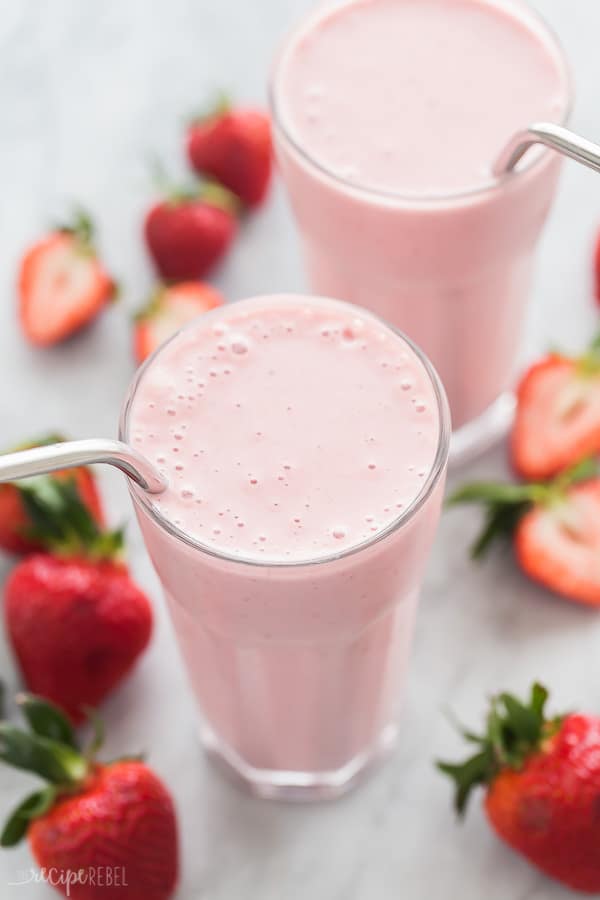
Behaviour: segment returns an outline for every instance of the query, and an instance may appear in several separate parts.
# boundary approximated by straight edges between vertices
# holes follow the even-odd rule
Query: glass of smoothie
[[[435,364],[448,394],[454,428],[450,461],[465,459],[488,442],[511,409],[510,388],[513,384],[536,247],[554,195],[561,161],[551,150],[530,151],[513,174],[499,179],[491,173],[499,154],[514,133],[538,120],[564,124],[571,106],[571,85],[565,57],[553,34],[525,3],[514,0],[349,0],[334,4],[323,4],[289,36],[278,55],[270,88],[277,157],[300,232],[310,285],[317,293],[341,297],[371,309],[414,339]]]
[[[345,791],[394,740],[419,591],[440,512],[450,437],[449,411],[442,385],[428,360],[410,341],[369,312],[339,301],[287,295],[258,298],[221,307],[195,320],[159,349],[138,372],[121,415],[121,438],[153,464],[169,485],[161,494],[149,494],[132,483],[130,489],[144,539],[163,586],[201,716],[204,744],[231,772],[259,795],[312,799]]]

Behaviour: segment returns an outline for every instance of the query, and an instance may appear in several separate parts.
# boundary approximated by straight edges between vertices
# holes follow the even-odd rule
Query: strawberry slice
[[[270,182],[272,167],[272,147],[270,119],[263,111],[251,109],[232,109],[228,99],[223,97],[208,115],[193,122],[190,126],[187,137],[187,152],[192,167],[198,172],[212,176],[234,193],[249,207],[256,207],[263,202]]]
[[[33,523],[27,509],[27,499],[20,485],[7,483],[0,485],[0,547],[10,553],[22,555],[39,550],[42,544],[31,535]],[[104,515],[94,476],[88,467],[79,467],[67,470],[61,470],[28,482],[28,492],[45,492],[48,480],[73,481],[80,499],[96,523],[100,526],[104,525]],[[25,443],[14,449],[26,449],[60,442],[66,440],[63,436],[49,435],[42,438]]]
[[[480,503],[487,508],[486,525],[471,551],[474,557],[482,557],[495,538],[512,536],[517,562],[528,577],[567,599],[586,605],[600,607],[600,481],[595,463],[585,460],[550,482],[521,484],[476,483],[464,486],[450,498],[449,503]]]
[[[161,286],[156,290],[147,306],[136,316],[134,334],[134,352],[137,362],[141,363],[160,345],[184,325],[201,314],[223,304],[224,300],[220,293],[209,285],[201,282],[182,282],[168,286]]]
[[[26,337],[35,345],[50,345],[62,341],[92,321],[115,294],[115,284],[98,259],[92,245],[93,231],[91,220],[84,214],[79,212],[73,224],[57,230],[31,247],[22,260],[19,277],[20,313],[21,324]]]
[[[585,604],[600,606],[600,479],[596,478],[583,484],[572,487],[556,502],[534,506],[521,520],[515,534],[515,553],[520,566],[527,575],[558,594]]]
[[[542,480],[551,477],[583,457],[600,452],[600,340],[596,339],[584,356],[573,358],[554,353],[539,361],[528,370],[522,379],[517,392],[517,411],[511,439],[511,455],[514,468],[521,477],[530,480]]]

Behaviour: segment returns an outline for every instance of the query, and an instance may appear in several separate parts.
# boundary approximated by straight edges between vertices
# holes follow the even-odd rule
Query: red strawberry
[[[272,166],[272,146],[270,120],[265,113],[252,109],[232,109],[228,101],[223,99],[209,115],[192,123],[187,134],[187,151],[192,166],[198,172],[212,176],[233,192],[249,207],[258,206],[264,199],[270,182]]]
[[[101,765],[95,758],[101,742],[101,726],[97,723],[95,740],[85,753],[80,750],[70,725],[59,709],[32,695],[20,697],[21,708],[32,730],[24,731],[4,721],[0,723],[0,758],[12,765],[34,773],[47,781],[47,785],[28,797],[8,819],[1,836],[2,847],[13,847],[26,835],[33,855],[39,867],[47,873],[47,879],[60,893],[75,900],[166,900],[173,895],[178,875],[178,831],[173,802],[164,785],[146,765],[134,758]]]
[[[229,247],[237,229],[235,216],[236,204],[232,195],[225,189],[215,184],[207,185],[201,192],[184,192],[172,193],[169,199],[160,202],[151,209],[145,220],[145,236],[149,251],[160,274],[165,280],[190,280],[201,278],[220,261]]]
[[[115,295],[115,284],[98,259],[92,243],[93,233],[92,222],[81,212],[73,224],[55,231],[29,249],[22,260],[19,277],[20,317],[24,333],[33,344],[48,345],[61,341],[89,323]]]
[[[490,823],[501,838],[546,874],[579,891],[595,894],[600,892],[600,718],[586,715],[570,715],[548,719],[543,715],[548,693],[541,685],[534,685],[527,706],[508,693],[492,698],[486,733],[480,736],[465,732],[465,737],[477,747],[475,755],[462,764],[439,763],[438,767],[456,782],[456,808],[460,814],[464,813],[471,791],[480,784],[486,789],[485,810]]]
[[[149,642],[152,626],[152,610],[147,597],[133,582],[119,557],[122,546],[122,533],[102,532],[81,502],[73,481],[48,480],[44,495],[24,485],[28,512],[34,524],[34,536],[54,551],[30,555],[13,570],[5,586],[5,618],[8,635],[28,688],[48,698],[63,708],[75,723],[82,721],[85,706],[96,705],[122,680]]]
[[[181,327],[201,314],[220,305],[224,302],[220,293],[206,283],[192,281],[159,287],[153,294],[149,303],[136,317],[134,335],[134,351],[137,362],[141,363],[161,344],[174,334]]]
[[[520,476],[529,480],[547,479],[585,456],[600,452],[600,341],[595,341],[586,354],[578,358],[571,358],[554,353],[549,355],[531,367],[522,379],[518,389],[516,417],[511,440],[511,454],[514,467]]]
[[[19,484],[1,484],[0,489],[0,547],[12,553],[21,554],[30,553],[41,548],[40,543],[30,538],[27,533],[32,526],[26,507],[27,494],[23,494]],[[43,492],[46,481],[51,478],[62,480],[74,480],[80,498],[100,527],[105,523],[100,499],[92,471],[85,466],[72,469],[59,471],[30,483],[30,489]],[[41,439],[28,442],[15,449],[23,449],[64,441],[62,436],[52,435]]]
[[[555,593],[582,604],[600,607],[600,478],[594,476],[597,467],[586,461],[549,483],[514,484],[476,483],[463,487],[450,498],[449,503],[454,504],[464,502],[481,503],[487,507],[486,527],[472,550],[475,557],[482,556],[496,536],[513,535],[516,559],[526,574]]]

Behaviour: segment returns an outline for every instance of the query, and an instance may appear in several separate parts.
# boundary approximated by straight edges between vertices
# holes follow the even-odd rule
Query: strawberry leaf
[[[22,770],[31,772],[54,784],[72,784],[81,781],[87,773],[88,765],[84,757],[70,746],[48,738],[28,733],[13,726],[6,722],[0,722],[0,760]]]
[[[31,525],[26,535],[54,552],[64,555],[80,555],[95,559],[112,559],[119,555],[123,548],[123,529],[112,532],[101,531],[90,511],[81,498],[74,478],[60,480],[45,475],[32,479],[17,482],[23,505]]]
[[[42,698],[31,694],[22,694],[17,697],[17,701],[22,712],[32,731],[39,736],[48,738],[71,747],[76,750],[78,749],[74,731],[68,719],[58,707]]]
[[[530,756],[537,752],[546,738],[557,732],[563,721],[563,716],[546,719],[543,712],[549,694],[542,685],[536,683],[532,688],[528,704],[510,694],[502,693],[491,698],[485,731],[480,737],[469,731],[464,735],[469,742],[480,744],[482,750],[462,763],[439,762],[436,767],[455,782],[455,806],[459,814],[464,813],[471,793],[478,786],[489,786],[500,771],[507,768],[521,770]]]
[[[45,814],[52,806],[56,798],[56,789],[50,785],[45,788],[28,796],[9,817],[4,826],[0,838],[0,846],[7,848],[15,846],[25,835],[31,821]]]
[[[454,805],[457,813],[462,816],[466,809],[472,790],[479,784],[485,783],[492,766],[489,751],[486,749],[470,758],[462,764],[453,764],[440,762],[436,764],[439,771],[451,777],[455,783],[455,792]]]

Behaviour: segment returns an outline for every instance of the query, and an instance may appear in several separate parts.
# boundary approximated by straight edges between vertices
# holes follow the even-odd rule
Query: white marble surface
[[[184,116],[200,106],[213,88],[226,86],[242,99],[263,101],[266,76],[277,39],[294,18],[313,5],[309,0],[58,0],[0,0],[0,374],[1,446],[10,445],[29,433],[58,427],[75,436],[113,435],[121,399],[131,375],[129,317],[151,284],[138,226],[152,195],[146,168],[147,157],[158,151],[182,172],[179,136]],[[422,599],[400,747],[391,761],[354,794],[335,804],[300,808],[258,802],[237,792],[204,761],[196,742],[191,704],[154,574],[142,548],[120,477],[102,473],[114,521],[128,520],[134,574],[156,600],[157,626],[154,643],[131,679],[104,707],[110,731],[108,754],[143,748],[176,797],[183,838],[182,877],[178,897],[187,900],[481,900],[562,900],[575,895],[546,880],[501,846],[489,832],[476,801],[465,826],[455,825],[448,784],[433,770],[432,759],[463,750],[441,712],[450,705],[469,723],[478,723],[485,694],[502,686],[522,690],[537,676],[553,689],[556,707],[600,709],[600,617],[547,595],[520,576],[508,555],[499,554],[478,568],[467,561],[466,548],[477,527],[477,515],[469,510],[445,515],[434,551]],[[105,258],[122,283],[122,299],[88,332],[64,347],[43,352],[31,349],[21,338],[15,319],[14,267],[23,246],[76,197],[97,216]],[[590,279],[591,241],[600,217],[600,178],[569,163],[542,246],[530,327],[530,347],[557,341],[577,348],[596,326]],[[304,285],[292,223],[278,186],[267,208],[245,226],[238,244],[216,280],[230,298]],[[578,96],[573,123],[592,136],[600,137],[600,110],[598,106],[600,3],[539,0],[536,5],[557,29],[572,59]],[[49,888],[8,886],[30,862],[26,848],[0,854],[0,896],[8,899],[54,897]],[[31,784],[30,779],[1,769],[1,814],[5,813]],[[506,475],[502,448],[473,466],[468,475]],[[11,690],[18,682],[5,644],[0,645],[0,673]]]

